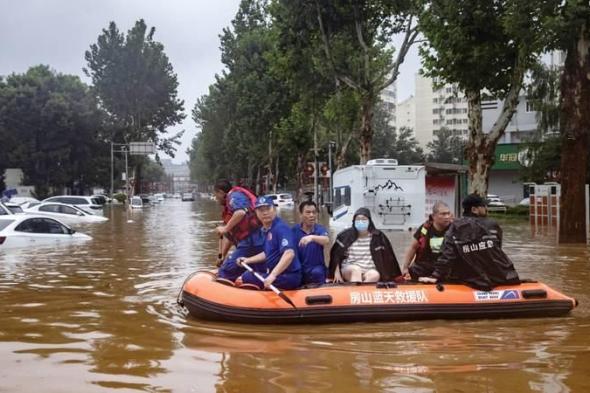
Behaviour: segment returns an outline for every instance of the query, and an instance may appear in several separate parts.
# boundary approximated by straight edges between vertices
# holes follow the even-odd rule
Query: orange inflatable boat
[[[529,281],[516,285],[498,287],[491,291],[480,291],[461,284],[434,285],[415,283],[382,283],[362,284],[358,283],[328,284],[316,287],[281,292],[282,297],[271,291],[261,291],[238,288],[217,282],[215,272],[202,271],[192,274],[184,284],[178,301],[195,317],[208,320],[248,323],[275,324],[292,323],[319,323],[393,321],[428,319],[452,319],[548,317],[567,315],[577,304],[576,299],[566,296],[542,283]]]

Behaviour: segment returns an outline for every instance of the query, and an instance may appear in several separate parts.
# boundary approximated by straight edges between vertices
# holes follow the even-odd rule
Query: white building
[[[172,177],[172,192],[177,193],[192,191],[193,186],[190,182],[190,169],[186,163],[182,164],[175,164],[169,159],[161,160],[164,170],[167,175]]]
[[[531,137],[537,129],[537,112],[533,110],[533,106],[531,102],[527,101],[526,96],[521,95],[516,110],[503,135],[498,142],[498,144],[523,143],[526,139]],[[503,101],[500,100],[482,101],[482,127],[484,133],[489,133],[494,124],[497,120],[502,109]]]
[[[411,129],[415,132],[416,126],[416,114],[415,97],[411,95],[410,97],[401,102],[397,104],[396,113],[396,129],[399,130],[405,127]]]
[[[436,132],[443,127],[452,130],[455,134],[466,136],[468,131],[467,100],[463,93],[459,91],[456,85],[446,84],[437,88],[432,79],[416,73],[415,80],[415,96],[414,100],[415,110],[415,136],[421,147],[426,148],[426,145],[433,140]]]
[[[389,117],[389,123],[392,127],[396,125],[396,113],[397,91],[396,82],[394,82],[381,91],[380,95],[381,101],[382,99],[382,104]]]

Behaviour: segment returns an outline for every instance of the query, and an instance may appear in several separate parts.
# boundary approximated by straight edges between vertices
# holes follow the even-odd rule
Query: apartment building
[[[415,97],[411,96],[397,104],[396,111],[396,129],[407,128],[411,129],[414,131],[416,127],[416,116]]]
[[[468,128],[467,107],[468,107],[466,98],[462,92],[458,90],[457,85],[447,84],[439,86],[431,79],[416,73],[415,80],[415,95],[414,99],[415,111],[415,136],[421,147],[425,148],[428,143],[432,141],[436,132],[442,128],[446,128],[452,130],[455,134],[466,136]]]
[[[389,123],[392,127],[396,125],[396,112],[397,96],[397,92],[396,81],[381,91],[380,97],[382,102],[383,107],[387,113],[389,117]]]

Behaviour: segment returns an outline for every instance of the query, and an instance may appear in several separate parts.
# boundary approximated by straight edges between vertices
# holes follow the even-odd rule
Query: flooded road
[[[590,384],[590,249],[582,246],[557,246],[552,232],[532,231],[527,222],[503,221],[505,249],[513,259],[521,277],[541,280],[581,302],[569,317],[545,319],[443,321],[305,326],[256,326],[205,322],[189,317],[175,302],[184,279],[198,268],[210,266],[217,252],[217,239],[213,233],[220,211],[213,201],[183,202],[169,199],[157,206],[127,215],[122,208],[105,209],[109,222],[75,227],[94,238],[91,242],[58,248],[0,251],[0,392],[101,392],[110,390],[164,392],[589,392]],[[411,237],[407,232],[391,236],[399,260]],[[282,212],[287,221],[294,222],[294,211]]]

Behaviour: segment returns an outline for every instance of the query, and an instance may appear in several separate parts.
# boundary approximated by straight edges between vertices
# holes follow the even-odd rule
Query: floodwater
[[[196,392],[590,392],[590,249],[584,246],[557,246],[552,231],[532,230],[525,221],[504,221],[505,247],[523,278],[536,278],[580,300],[580,306],[567,317],[544,319],[481,320],[293,326],[260,326],[205,322],[191,317],[175,303],[184,278],[198,268],[210,266],[217,251],[217,241],[211,230],[218,224],[219,209],[212,200],[189,202],[168,199],[158,206],[129,214],[119,207],[107,208],[104,213],[111,218],[107,223],[82,226],[76,229],[94,236],[92,241],[72,246],[0,252],[0,392],[100,392],[105,391]],[[391,236],[400,261],[411,235],[397,232]],[[284,217],[292,222],[295,213],[286,210]]]

